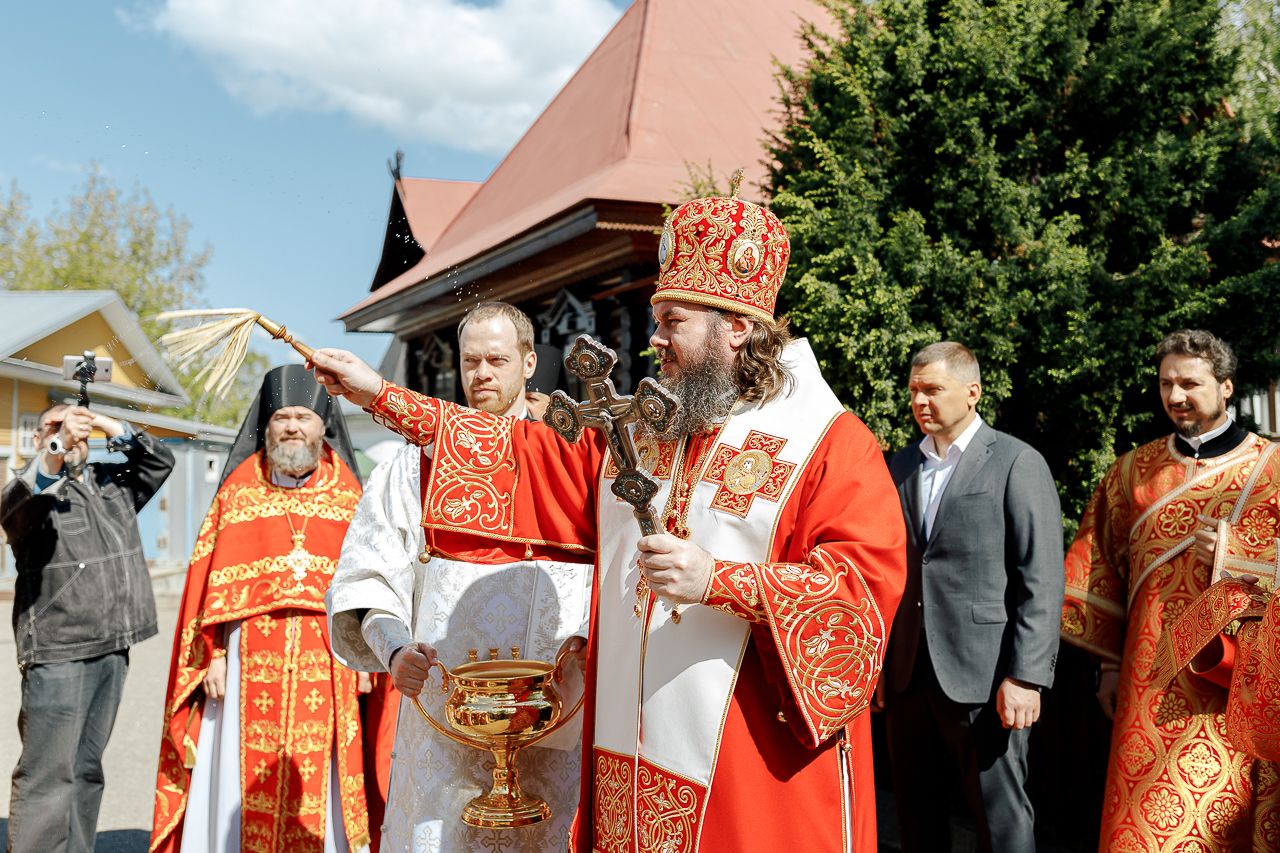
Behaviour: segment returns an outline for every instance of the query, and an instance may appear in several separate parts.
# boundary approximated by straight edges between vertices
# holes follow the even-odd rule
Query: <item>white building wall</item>
[[[1256,423],[1263,434],[1273,437],[1280,437],[1280,426],[1277,422],[1280,411],[1280,389],[1276,382],[1272,382],[1269,389],[1242,397],[1237,404],[1240,414],[1248,416]]]

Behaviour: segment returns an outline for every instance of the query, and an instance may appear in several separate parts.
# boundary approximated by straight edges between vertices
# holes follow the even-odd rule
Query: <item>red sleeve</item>
[[[1131,492],[1123,472],[1133,462],[1130,454],[1113,464],[1097,486],[1087,506],[1072,544],[1064,557],[1065,585],[1060,632],[1062,639],[1089,652],[1104,662],[1120,664],[1127,626],[1129,504]]]
[[[598,431],[590,430],[572,445],[542,423],[497,416],[430,397],[386,383],[367,410],[379,422],[418,446],[432,445],[429,482],[423,507],[423,524],[431,533],[431,544],[440,551],[457,556],[474,554],[478,537],[489,543],[503,543],[532,556],[550,555],[556,551],[593,552],[596,546],[596,502],[604,445]]]
[[[1233,672],[1238,643],[1235,637],[1225,634],[1219,634],[1215,642],[1211,642],[1191,664],[1188,670],[1193,674],[1222,688],[1229,689]],[[1205,665],[1207,668],[1198,668]]]
[[[380,391],[366,409],[374,421],[395,432],[412,444],[424,446],[434,443],[442,412],[450,404],[384,381]]]
[[[780,517],[772,562],[764,563],[717,562],[704,603],[754,622],[753,635],[772,680],[785,687],[786,704],[795,711],[786,715],[796,735],[810,747],[816,747],[867,708],[884,659],[887,637],[905,582],[905,529],[899,502],[881,452],[870,432],[855,416],[840,414],[819,447]]]

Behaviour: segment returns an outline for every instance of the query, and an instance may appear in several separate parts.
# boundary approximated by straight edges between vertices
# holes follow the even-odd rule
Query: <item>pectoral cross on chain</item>
[[[678,408],[678,403],[670,393],[650,377],[639,382],[634,396],[618,396],[609,375],[618,361],[615,351],[586,335],[579,335],[565,359],[566,369],[584,382],[587,401],[576,402],[560,390],[553,394],[543,421],[569,442],[576,442],[586,427],[600,429],[605,436],[607,448],[619,473],[611,487],[613,493],[631,506],[643,535],[652,535],[662,529],[650,502],[658,490],[658,483],[641,470],[638,454],[628,424],[645,423],[660,433],[668,427]],[[642,576],[637,588],[636,616],[641,616],[649,590]],[[673,621],[680,621],[677,609],[672,615]]]
[[[295,582],[289,592],[299,592],[303,587],[302,583],[311,567],[314,557],[305,549],[305,532],[293,532],[292,537],[292,550],[281,559],[291,571]]]

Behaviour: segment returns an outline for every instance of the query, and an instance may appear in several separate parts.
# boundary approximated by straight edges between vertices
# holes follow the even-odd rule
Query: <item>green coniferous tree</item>
[[[891,448],[918,438],[905,392],[909,355],[925,343],[947,338],[967,343],[984,365],[984,416],[1043,451],[1058,478],[1066,517],[1074,521],[1098,477],[1117,454],[1169,429],[1159,409],[1150,354],[1163,334],[1181,327],[1208,327],[1237,347],[1245,387],[1280,374],[1276,350],[1280,314],[1273,307],[1280,290],[1280,159],[1266,134],[1248,138],[1231,103],[1238,55],[1218,36],[1222,25],[1217,0],[826,0],[835,24],[827,35],[808,28],[809,66],[783,72],[783,125],[770,142],[772,205],[792,234],[793,261],[781,301],[802,333],[808,335],[836,390]]]

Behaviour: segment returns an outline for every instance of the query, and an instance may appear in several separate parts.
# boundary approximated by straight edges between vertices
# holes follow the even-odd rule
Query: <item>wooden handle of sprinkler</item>
[[[314,349],[296,339],[289,333],[284,325],[278,324],[266,317],[259,316],[256,322],[276,339],[282,340],[289,344],[306,359],[310,359]]]

